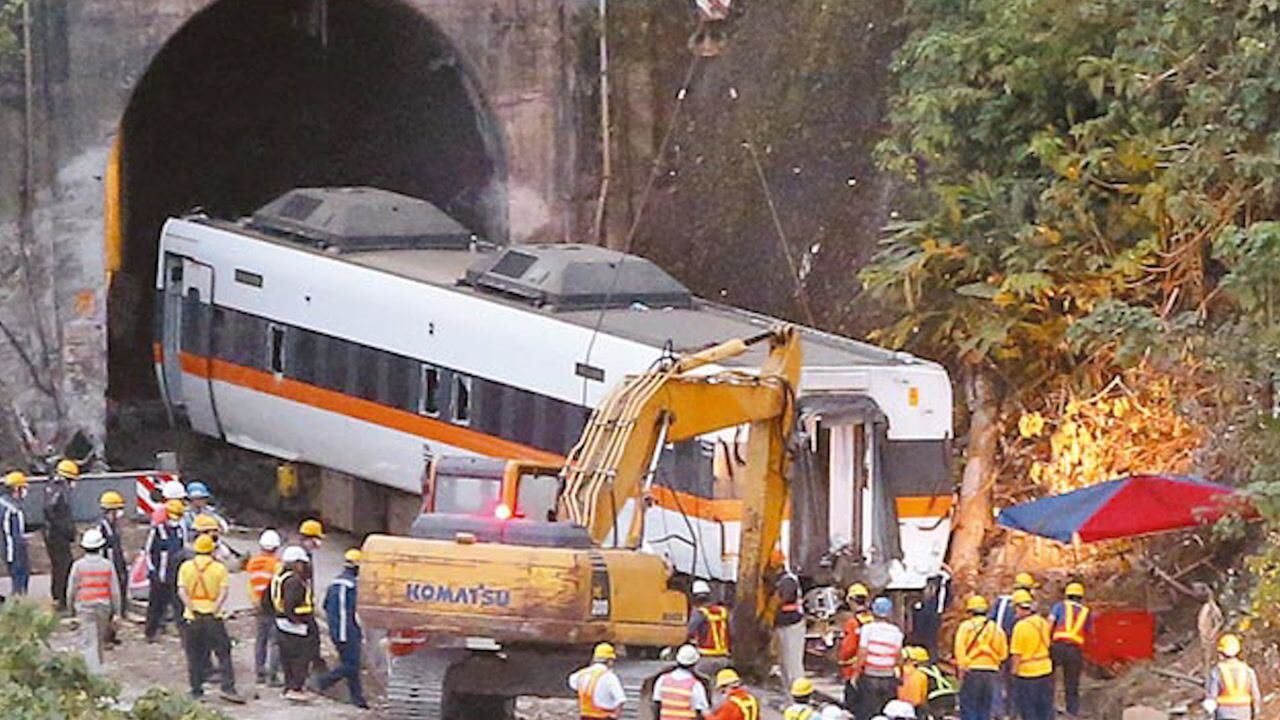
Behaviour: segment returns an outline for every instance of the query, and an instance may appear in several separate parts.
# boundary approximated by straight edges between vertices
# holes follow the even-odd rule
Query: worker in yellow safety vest
[[[801,677],[792,682],[789,690],[791,697],[792,703],[784,709],[784,720],[815,720],[818,716],[819,708],[812,702],[815,689],[811,680],[805,677]]]
[[[282,569],[273,577],[269,591],[274,613],[284,677],[284,698],[292,702],[307,702],[311,699],[305,688],[308,670],[313,660],[313,636],[319,636],[314,616],[314,603],[309,556],[303,548],[297,545],[286,547],[281,556]]]
[[[653,688],[653,716],[659,720],[691,720],[703,717],[710,709],[705,686],[693,670],[700,660],[700,653],[692,644],[684,644],[677,650],[676,657],[677,666],[670,671],[659,676]]]
[[[591,664],[571,674],[568,680],[569,687],[577,694],[580,720],[598,720],[618,718],[621,714],[626,698],[623,686],[612,668],[616,659],[616,650],[610,643],[598,643],[594,649]]]
[[[970,615],[958,628],[954,640],[954,660],[961,679],[959,698],[961,716],[967,720],[990,720],[995,696],[998,689],[1000,667],[1008,655],[1008,641],[1005,632],[988,616],[989,604],[983,596],[974,595],[966,603],[966,608]]]
[[[1079,716],[1079,687],[1084,659],[1083,650],[1087,635],[1092,629],[1091,610],[1083,602],[1085,590],[1082,582],[1074,581],[1067,585],[1064,591],[1064,600],[1055,604],[1050,613],[1050,620],[1053,624],[1051,655],[1054,668],[1062,670],[1066,711],[1069,716]]]
[[[703,672],[712,675],[727,666],[730,652],[729,619],[729,611],[724,605],[713,601],[711,587],[705,580],[695,580],[692,587],[693,608],[689,618],[686,641],[699,649],[702,658],[699,669]]]
[[[1239,658],[1242,647],[1240,638],[1233,634],[1225,634],[1219,639],[1218,650],[1221,661],[1211,669],[1206,682],[1206,696],[1204,707],[1214,720],[1255,720],[1261,716],[1261,695],[1255,670]]]
[[[760,720],[760,701],[746,689],[740,676],[733,668],[723,668],[716,674],[715,683],[717,691],[723,694],[725,700],[708,716],[706,720]]]
[[[903,649],[903,662],[900,669],[900,682],[896,699],[909,703],[916,711],[918,717],[925,711],[929,692],[929,678],[920,668],[920,663],[928,661],[928,653],[925,648],[916,646],[908,646]]]
[[[234,670],[231,660],[231,643],[225,627],[225,606],[229,592],[229,574],[226,566],[212,556],[218,543],[207,533],[196,538],[192,546],[197,556],[182,563],[178,571],[178,592],[183,604],[186,623],[186,640],[185,645],[192,698],[203,697],[203,685],[210,672],[209,655],[216,655],[220,672],[221,697],[232,702],[241,703],[245,700],[236,692]]]
[[[1017,619],[1014,625],[1010,650],[1013,679],[1013,702],[1022,720],[1053,720],[1055,713],[1053,702],[1054,693],[1053,672],[1050,649],[1051,627],[1048,620],[1034,611],[1034,598],[1028,589],[1017,589],[1012,596]]]
[[[272,579],[280,568],[279,549],[283,541],[275,529],[266,529],[260,535],[258,542],[260,551],[247,561],[245,567],[248,578],[250,600],[255,612],[255,634],[254,657],[255,673],[258,684],[278,685],[280,668],[278,643],[276,642],[275,615],[268,593]]]

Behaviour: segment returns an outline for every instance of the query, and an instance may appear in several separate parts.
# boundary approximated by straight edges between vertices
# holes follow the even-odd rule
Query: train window
[[[353,354],[355,359],[356,369],[355,395],[364,399],[375,401],[379,399],[378,391],[380,368],[380,352],[372,348],[357,346]]]
[[[472,378],[455,373],[454,378],[453,409],[453,420],[460,424],[469,424],[471,416]]]
[[[263,276],[244,269],[235,269],[234,276],[236,282],[256,288],[263,288]]]
[[[311,332],[295,328],[290,334],[291,343],[289,349],[289,356],[291,360],[291,376],[302,382],[310,384],[318,384],[317,362],[319,354],[317,350],[317,336]]]
[[[269,367],[270,371],[278,375],[283,374],[285,367],[285,327],[272,323],[268,327],[268,337]]]
[[[411,359],[395,355],[387,354],[386,358],[388,366],[384,384],[384,404],[414,412],[416,401],[412,396],[412,385],[416,363]]]
[[[421,364],[420,369],[420,393],[418,405],[418,414],[433,416],[439,416],[439,402],[438,397],[439,393],[440,375],[439,369],[429,364]]]
[[[346,375],[348,366],[347,343],[335,338],[324,338],[324,370],[322,376],[322,385],[329,389],[342,392],[346,390]]]

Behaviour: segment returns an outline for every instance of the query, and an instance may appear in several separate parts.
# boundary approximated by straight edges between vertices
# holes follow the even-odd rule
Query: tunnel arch
[[[372,185],[430,200],[487,238],[504,243],[508,238],[506,150],[501,133],[476,79],[450,38],[423,11],[402,0],[216,0],[192,17],[164,43],[133,90],[121,123],[118,148],[119,264],[109,288],[109,397],[118,401],[146,400],[157,395],[151,360],[153,292],[158,236],[165,218],[197,208],[218,216],[240,217],[293,186]]]

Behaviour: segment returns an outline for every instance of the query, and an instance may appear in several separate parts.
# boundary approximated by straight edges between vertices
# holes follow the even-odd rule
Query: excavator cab
[[[564,486],[561,476],[561,467],[530,461],[480,457],[440,456],[429,463],[423,487],[422,514],[464,515],[502,520],[527,520],[537,522],[556,522],[556,509]]]

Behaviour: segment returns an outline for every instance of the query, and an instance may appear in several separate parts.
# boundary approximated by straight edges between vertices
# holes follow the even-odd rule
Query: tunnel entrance
[[[301,186],[371,185],[430,200],[464,224],[492,240],[504,243],[507,233],[504,154],[493,120],[448,40],[426,17],[398,0],[220,0],[191,19],[160,51],[133,93],[123,119],[120,158],[121,260],[109,293],[109,398],[119,402],[144,401],[158,396],[152,363],[153,293],[159,233],[165,218],[199,208],[215,216],[241,217],[290,188]]]

